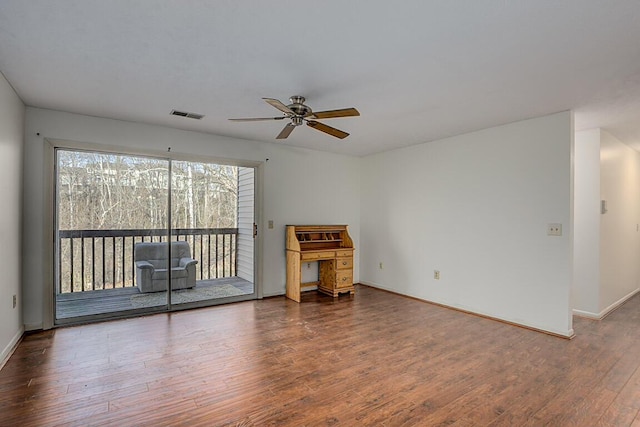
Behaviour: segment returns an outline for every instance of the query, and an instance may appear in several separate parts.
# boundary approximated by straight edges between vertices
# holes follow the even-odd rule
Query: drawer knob
[[[343,276],[342,281],[346,281],[346,279],[348,278],[344,277]]]
[[[348,264],[346,263],[348,262],[344,261],[343,260],[342,265],[346,266]]]

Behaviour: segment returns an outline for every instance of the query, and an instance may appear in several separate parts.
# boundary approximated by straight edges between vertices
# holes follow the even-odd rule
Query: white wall
[[[25,195],[24,199],[25,253],[29,253],[29,262],[25,264],[23,272],[25,301],[24,321],[28,330],[42,327],[45,259],[42,249],[46,222],[50,220],[45,206],[44,169],[44,138],[132,147],[143,150],[165,150],[170,146],[173,152],[263,162],[262,217],[258,219],[261,233],[263,275],[262,279],[264,296],[284,294],[285,278],[285,225],[301,223],[328,223],[349,224],[356,247],[359,247],[359,159],[352,157],[291,147],[281,143],[261,143],[149,125],[79,115],[35,108],[26,108],[25,155],[27,159],[24,174]],[[269,230],[266,226],[268,220],[274,220],[274,229]],[[339,143],[331,138],[327,138],[327,144]],[[356,251],[355,276],[358,271]]]
[[[21,228],[22,178],[24,123],[25,106],[1,73],[0,76],[0,196],[3,206],[0,210],[0,235],[1,239],[0,254],[3,264],[0,285],[0,365],[1,367],[14,346],[23,334],[21,275],[22,254],[21,249]],[[13,295],[17,296],[17,307],[13,309]]]
[[[574,277],[572,293],[572,306],[576,314],[597,318],[600,311],[600,176],[600,129],[576,132],[575,139],[575,152],[574,219]]]
[[[600,230],[600,285],[601,295],[599,305],[599,312],[604,314],[638,290],[640,278],[640,235],[638,229],[640,221],[640,154],[605,131],[601,130],[600,178],[601,198],[607,201],[608,213],[601,215]]]
[[[442,140],[370,156],[363,158],[360,236],[360,281],[396,292],[567,336],[573,334],[569,300],[572,280],[571,224],[573,130],[571,113],[563,112]],[[563,223],[562,237],[546,236],[547,223]],[[433,280],[434,269],[441,271],[441,280]]]

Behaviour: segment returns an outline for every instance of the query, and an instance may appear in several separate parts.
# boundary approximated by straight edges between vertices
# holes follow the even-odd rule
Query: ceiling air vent
[[[177,110],[172,110],[170,114],[173,115],[183,117],[190,118],[198,120],[202,119],[205,115],[195,113],[179,111]]]

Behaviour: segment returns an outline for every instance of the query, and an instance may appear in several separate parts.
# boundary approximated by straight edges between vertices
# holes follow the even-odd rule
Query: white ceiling
[[[360,156],[569,109],[576,111],[576,130],[602,126],[630,145],[640,146],[640,0],[482,0],[391,0],[326,0],[321,2],[213,0],[1,0],[0,5],[0,69],[27,105],[97,116],[149,123],[260,141],[274,141],[285,121],[234,123],[227,118],[276,116],[280,113],[260,98],[275,97],[288,104],[288,96],[302,94],[315,111],[356,106],[362,117],[324,120],[328,124],[353,134],[342,141],[307,127],[296,129],[285,144]],[[172,108],[206,115],[202,121],[169,116]]]

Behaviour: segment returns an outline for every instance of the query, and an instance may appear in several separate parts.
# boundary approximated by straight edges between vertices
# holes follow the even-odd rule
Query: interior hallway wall
[[[575,165],[574,206],[574,279],[572,293],[572,305],[574,313],[589,317],[596,317],[600,310],[600,220],[600,129],[595,129],[575,133],[575,154],[574,161]]]
[[[640,154],[622,142],[605,130],[601,130],[600,179],[601,199],[606,200],[608,212],[601,216],[600,229],[600,291],[599,314],[605,314],[638,291],[640,278]]]

